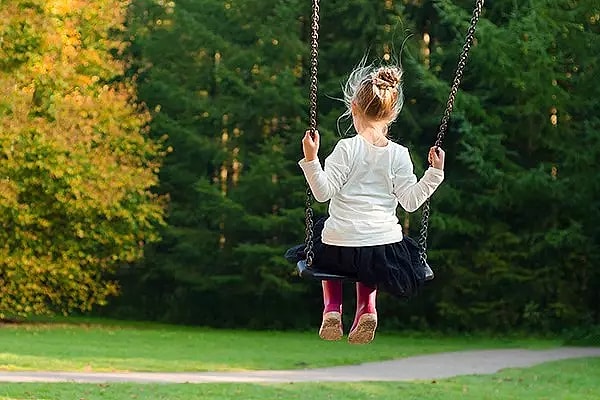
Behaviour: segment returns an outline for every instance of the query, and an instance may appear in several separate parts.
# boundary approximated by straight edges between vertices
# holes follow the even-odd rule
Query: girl
[[[396,118],[403,105],[403,95],[401,85],[402,69],[394,66],[376,68],[362,65],[352,72],[344,89],[344,101],[347,107],[346,115],[351,115],[356,136],[339,140],[333,151],[325,160],[324,170],[318,160],[319,138],[318,131],[312,137],[308,130],[302,140],[304,157],[299,163],[316,200],[320,202],[330,201],[329,215],[315,244],[314,264],[321,270],[357,276],[356,290],[357,300],[355,316],[348,338],[349,343],[364,344],[372,341],[377,327],[376,296],[378,287],[400,297],[411,297],[424,279],[424,267],[419,260],[417,244],[411,239],[404,236],[395,211],[399,203],[408,213],[417,210],[443,181],[445,152],[438,148],[431,148],[428,155],[430,166],[419,182],[413,172],[413,165],[407,148],[388,139],[388,128]],[[322,281],[324,306],[323,319],[318,335],[324,340],[338,340],[343,336],[342,321],[342,281]]]

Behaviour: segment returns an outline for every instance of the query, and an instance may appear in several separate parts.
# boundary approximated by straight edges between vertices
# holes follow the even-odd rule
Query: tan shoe
[[[361,315],[354,329],[349,333],[348,340],[349,344],[366,344],[371,342],[374,338],[377,325],[377,314],[373,313],[366,313]]]
[[[333,311],[334,312],[330,312],[324,313],[322,323],[319,331],[319,335],[321,339],[331,341],[336,341],[341,339],[343,335],[342,320],[341,313]]]

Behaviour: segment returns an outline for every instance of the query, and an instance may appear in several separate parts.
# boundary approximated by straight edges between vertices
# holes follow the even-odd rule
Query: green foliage
[[[110,309],[117,315],[226,326],[267,327],[306,327],[317,321],[321,302],[318,282],[299,282],[282,256],[286,248],[303,240],[304,180],[296,162],[301,157],[300,140],[307,123],[308,41],[311,2],[296,0],[223,2],[216,0],[106,2],[0,0],[0,156],[0,203],[3,246],[0,250],[0,317],[86,310],[117,292],[116,278],[124,287],[123,295]],[[429,257],[438,278],[417,298],[405,304],[383,295],[378,308],[387,327],[505,330],[511,328],[558,331],[580,325],[592,326],[600,321],[600,247],[600,182],[595,177],[600,148],[600,111],[599,60],[600,10],[595,1],[537,0],[517,3],[506,0],[486,4],[444,145],[447,152],[446,182],[433,197]],[[410,150],[418,175],[424,170],[424,157],[437,131],[473,5],[471,1],[330,0],[321,4],[319,79],[319,127],[323,140],[321,156],[326,156],[350,122],[341,120],[340,84],[360,59],[403,62],[405,107],[390,133]],[[412,236],[418,235],[420,215],[399,215]],[[157,232],[163,213],[161,197],[168,200],[166,224]],[[165,141],[166,157],[158,174],[163,155],[157,143]],[[327,205],[318,204],[315,213],[324,215]]]
[[[129,54],[137,60],[130,73],[139,75],[139,96],[155,111],[150,134],[157,139],[168,133],[171,151],[160,174],[160,193],[170,196],[168,223],[141,266],[120,271],[126,292],[114,311],[123,315],[227,326],[304,326],[321,307],[317,282],[297,283],[281,256],[285,248],[302,240],[303,180],[296,163],[301,155],[299,141],[306,124],[308,59],[309,2],[247,0],[225,3],[216,0],[165,2],[139,0],[131,7],[127,33],[133,42]],[[395,326],[504,330],[514,327],[535,330],[561,330],[565,327],[599,322],[600,314],[599,229],[600,221],[598,180],[594,178],[600,143],[598,67],[600,11],[592,0],[578,2],[541,0],[517,3],[505,0],[486,4],[444,145],[447,152],[446,181],[433,198],[429,256],[438,278],[416,299],[405,304],[386,297],[378,303],[383,322]],[[325,156],[339,137],[336,119],[342,112],[340,84],[362,57],[403,61],[405,105],[391,136],[409,147],[418,175],[424,170],[424,157],[436,134],[472,10],[472,2],[441,0],[420,2],[337,0],[321,4],[319,126],[323,139],[321,155]],[[414,237],[418,233],[420,214],[400,215]]]
[[[567,332],[565,340],[565,345],[586,346],[600,346],[600,326],[596,325],[590,325],[590,326],[573,329]]]
[[[282,257],[287,245],[300,240],[304,185],[295,162],[299,157],[298,132],[302,132],[301,117],[305,112],[303,60],[306,50],[301,40],[303,8],[300,1],[279,1],[274,3],[246,0],[227,4],[220,1],[182,1],[160,5],[152,1],[135,1],[131,7],[128,28],[132,38],[131,55],[138,60],[131,72],[139,75],[139,97],[155,112],[150,133],[156,137],[168,134],[167,144],[172,149],[160,173],[160,193],[170,196],[168,224],[162,233],[163,240],[150,249],[143,268],[122,270],[119,277],[127,288],[119,312],[126,313],[132,303],[137,304],[152,318],[227,325],[233,323],[263,325],[273,311],[266,310],[259,319],[238,304],[257,302],[276,309],[277,298],[283,298],[290,305],[299,301],[309,288],[290,284],[291,270]],[[211,310],[188,309],[189,302],[215,305]],[[212,314],[232,309],[229,322]],[[272,326],[281,326],[280,322],[272,321]]]
[[[585,225],[595,219],[592,203],[598,188],[590,179],[595,164],[582,152],[595,152],[588,142],[598,139],[598,118],[592,109],[599,110],[592,77],[598,74],[596,62],[589,63],[590,50],[598,46],[598,28],[594,15],[598,10],[589,2],[578,3],[537,1],[517,6],[509,19],[482,20],[478,32],[478,42],[473,51],[449,136],[460,138],[450,153],[446,184],[434,201],[437,208],[432,226],[434,241],[431,257],[438,266],[440,280],[431,293],[439,311],[438,323],[464,328],[485,327],[500,329],[522,326],[532,329],[557,329],[562,325],[582,324],[598,317],[598,309],[594,304],[598,286],[596,229]],[[455,56],[444,49],[458,47],[461,37],[452,40],[440,35],[431,39],[439,48],[432,51],[429,70],[423,72],[423,85],[431,90],[441,87],[431,72],[445,70]],[[454,15],[469,15],[445,0],[436,3],[443,29],[438,26],[440,34],[454,26],[462,26]],[[490,15],[498,11],[492,4]]]

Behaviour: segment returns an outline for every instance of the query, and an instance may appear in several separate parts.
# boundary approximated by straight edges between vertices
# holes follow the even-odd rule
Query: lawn
[[[75,323],[43,323],[24,325],[0,325],[0,370],[118,371],[219,371],[310,368],[361,363],[438,352],[475,349],[510,348],[547,348],[559,346],[560,340],[523,339],[515,338],[494,339],[482,337],[470,337],[420,336],[401,334],[379,334],[373,344],[365,346],[352,346],[344,342],[324,342],[317,337],[316,332],[282,332],[204,329],[153,324],[126,324],[110,321],[82,323],[74,319]]]
[[[343,399],[348,400],[368,399],[389,400],[513,400],[517,399],[536,400],[600,400],[600,358],[562,361],[544,364],[528,369],[512,369],[490,376],[471,376],[435,381],[407,383],[394,382],[376,383],[372,382],[358,383],[315,383],[259,385],[255,384],[193,384],[171,385],[114,384],[91,385],[87,384],[1,384],[0,389],[0,400],[64,400],[69,399],[92,400],[228,400],[238,398],[246,400],[302,399],[319,400]]]

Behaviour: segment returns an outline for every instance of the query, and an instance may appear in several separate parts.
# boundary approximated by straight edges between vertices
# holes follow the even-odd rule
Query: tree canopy
[[[142,257],[144,244],[157,240],[156,225],[163,219],[160,199],[149,191],[157,182],[156,170],[160,163],[160,146],[146,137],[149,114],[135,102],[135,87],[128,81],[115,82],[115,78],[125,73],[125,65],[110,54],[124,50],[124,43],[111,38],[111,31],[122,29],[125,11],[120,1],[3,1],[0,10],[3,26],[0,32],[0,146],[2,158],[0,165],[0,217],[2,244],[0,251],[0,317],[23,316],[53,312],[89,311],[93,305],[105,303],[108,296],[117,294],[117,283],[106,278],[117,266],[134,262]]]
[[[3,20],[0,71],[3,177],[0,194],[5,239],[0,276],[6,283],[29,269],[15,259],[47,268],[61,256],[61,271],[85,271],[85,279],[61,275],[60,293],[89,293],[83,309],[115,292],[112,284],[93,291],[77,289],[80,283],[98,282],[115,268],[124,293],[106,310],[113,315],[209,325],[271,328],[308,327],[320,317],[320,286],[315,282],[300,282],[282,256],[286,248],[303,240],[304,181],[297,163],[301,156],[300,140],[307,126],[310,2],[298,0],[159,0],[133,0],[125,14],[120,2],[55,1],[1,2]],[[378,306],[388,327],[505,330],[512,327],[535,330],[555,330],[600,322],[599,185],[594,173],[600,149],[599,94],[600,7],[594,1],[534,0],[522,2],[503,0],[486,3],[444,144],[447,154],[445,182],[432,199],[429,257],[437,278],[409,303],[385,297]],[[426,154],[435,138],[472,11],[473,1],[332,0],[321,2],[319,76],[319,129],[322,135],[321,160],[346,131],[350,121],[337,121],[343,111],[341,85],[359,60],[403,64],[405,106],[391,130],[392,138],[409,147],[417,175],[424,171]],[[410,236],[418,235],[420,214],[399,212],[401,222]],[[161,220],[160,199],[166,199],[165,223],[156,234],[154,228]],[[316,213],[326,213],[326,205],[316,204]]]

